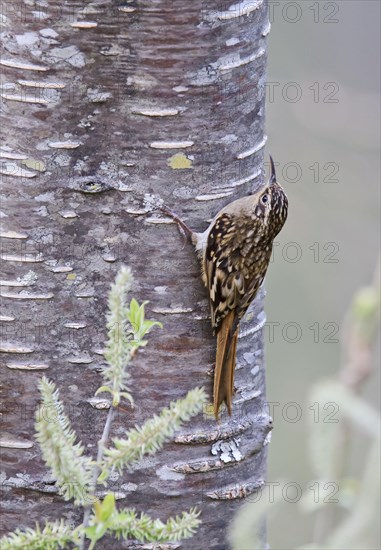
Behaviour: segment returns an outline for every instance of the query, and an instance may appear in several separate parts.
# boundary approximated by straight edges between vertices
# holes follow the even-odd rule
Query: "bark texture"
[[[125,3],[109,0],[86,2],[3,2],[4,48],[1,62],[3,77],[2,97],[7,146],[2,149],[1,253],[2,257],[1,370],[4,381],[3,492],[3,532],[62,516],[77,522],[82,519],[69,503],[62,502],[47,472],[34,439],[34,412],[38,401],[37,384],[43,372],[57,383],[76,432],[93,455],[106,417],[101,403],[90,401],[99,386],[105,328],[106,296],[121,262],[131,266],[137,282],[134,295],[139,301],[148,300],[147,317],[163,321],[164,329],[151,334],[149,347],[134,360],[131,389],[137,406],[121,408],[114,424],[113,434],[141,422],[195,386],[205,386],[211,397],[215,342],[210,326],[207,297],[199,276],[199,266],[190,245],[184,247],[175,226],[154,213],[145,213],[142,201],[146,193],[158,195],[195,230],[204,230],[209,219],[228,202],[257,188],[263,179],[266,36],[269,30],[267,4],[262,0],[231,2],[188,0],[141,0]],[[223,414],[219,425],[209,414],[200,415],[159,455],[147,459],[130,474],[113,480],[122,503],[162,518],[197,505],[202,509],[202,526],[195,537],[183,543],[180,548],[228,548],[227,528],[243,497],[252,494],[263,483],[266,469],[266,437],[272,427],[266,410],[262,330],[265,319],[260,295],[241,325],[232,419]],[[102,548],[116,547],[106,540]]]

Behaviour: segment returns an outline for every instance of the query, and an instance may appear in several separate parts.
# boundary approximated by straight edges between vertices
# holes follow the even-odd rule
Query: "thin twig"
[[[105,447],[110,435],[111,427],[116,407],[111,406],[109,410],[101,438],[98,443],[98,450],[96,462],[93,469],[93,477],[89,495],[91,503],[85,506],[83,520],[83,531],[81,538],[80,549],[85,550],[85,534],[84,529],[88,527],[92,505],[96,494],[96,487],[101,468],[100,466],[103,458]]]

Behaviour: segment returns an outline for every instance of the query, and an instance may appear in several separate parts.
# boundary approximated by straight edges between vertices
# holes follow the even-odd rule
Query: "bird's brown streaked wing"
[[[207,279],[212,322],[212,324],[217,333],[223,320],[230,311],[234,310],[242,299],[244,292],[244,278],[239,269],[239,241],[237,238],[237,228],[233,217],[225,213],[216,219],[214,226],[210,230],[206,249],[205,266],[205,271]]]
[[[246,311],[263,281],[271,255],[271,248],[266,251],[261,251],[253,254],[254,241],[252,236],[261,230],[256,220],[251,220],[252,235],[248,235],[247,225],[240,227],[235,216],[223,212],[217,219],[209,233],[205,258],[205,270],[209,295],[212,324],[216,334],[219,330],[223,320],[230,311],[235,310],[236,317],[234,325],[236,326]]]

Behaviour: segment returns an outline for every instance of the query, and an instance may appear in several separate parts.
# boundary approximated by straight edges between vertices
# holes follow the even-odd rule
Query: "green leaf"
[[[106,485],[106,481],[108,478],[110,474],[110,472],[105,469],[104,469],[99,476],[97,480],[98,483],[104,485]]]
[[[112,493],[108,493],[105,497],[100,506],[101,507],[100,512],[100,519],[102,522],[106,522],[111,516],[114,513],[115,509],[115,497]]]
[[[90,548],[93,548],[96,542],[99,540],[106,534],[107,530],[107,525],[103,523],[97,523],[95,524],[90,526],[84,529],[86,535],[92,542],[92,546],[91,544]]]
[[[84,529],[85,532],[87,536],[90,540],[97,540],[97,525],[93,525]]]
[[[138,323],[138,330],[140,330],[144,322],[145,314],[145,306],[148,302],[149,301],[144,301],[141,305],[139,309],[137,321]]]
[[[139,334],[139,339],[142,339],[154,326],[158,326],[159,328],[163,328],[162,324],[160,322],[156,321],[153,321],[147,320],[142,323]]]
[[[138,327],[139,305],[137,301],[133,298],[130,303],[129,311],[128,312],[127,316],[132,326],[134,332],[136,332],[138,328]]]
[[[139,305],[136,299],[133,298],[130,302],[130,314],[134,320],[138,317],[137,316],[139,309]]]
[[[102,538],[107,533],[112,517],[116,513],[115,504],[115,498],[113,493],[107,494],[102,502],[95,502],[94,507],[95,514],[90,519],[90,525],[85,530],[86,535],[92,542],[90,548],[93,548],[96,542]]]
[[[96,501],[94,504],[95,518],[97,522],[101,521],[101,514],[102,510],[101,503],[100,501]]]
[[[133,398],[131,394],[127,392],[120,392],[120,396],[125,398],[129,401],[130,401],[131,404],[135,403],[134,402]]]
[[[146,346],[148,342],[147,340],[142,340],[138,339],[134,341],[134,347],[137,349],[141,348],[139,347],[144,347]]]
[[[98,395],[100,393],[107,392],[113,394],[113,392],[111,388],[105,385],[100,387],[96,390],[95,395]]]

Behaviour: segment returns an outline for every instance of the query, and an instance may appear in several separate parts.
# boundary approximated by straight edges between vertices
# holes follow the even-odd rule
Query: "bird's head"
[[[287,218],[288,206],[288,199],[283,189],[278,183],[276,178],[275,165],[272,157],[270,155],[270,175],[268,183],[256,193],[253,197],[255,200],[255,215],[262,223],[273,238],[280,232]]]

